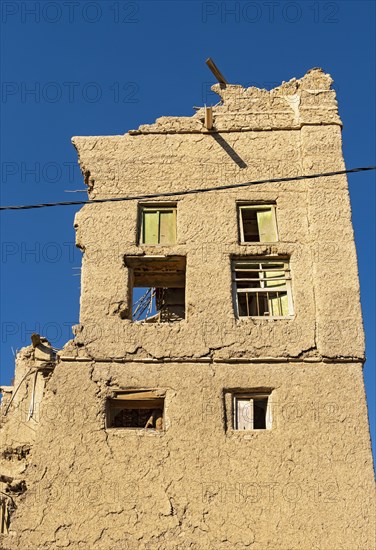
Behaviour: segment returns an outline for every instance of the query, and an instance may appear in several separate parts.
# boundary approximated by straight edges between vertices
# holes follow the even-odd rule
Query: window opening
[[[293,314],[291,287],[291,279],[289,265],[288,261],[263,260],[238,260],[233,262],[233,281],[235,296],[237,313],[238,317],[287,317]]]
[[[274,205],[239,205],[239,216],[240,242],[275,242],[278,240],[277,233],[276,218],[275,211],[276,209]]]
[[[233,426],[235,430],[263,430],[271,428],[271,416],[269,395],[251,394],[246,395],[234,395],[233,402],[234,422]]]
[[[132,289],[132,320],[150,323],[169,322],[179,321],[185,318],[185,269],[186,264],[185,257],[172,256],[170,257],[130,257],[126,258],[126,264],[130,269],[130,285]]]
[[[160,245],[176,243],[176,216],[177,210],[176,205],[141,205],[140,208],[141,223],[140,234],[140,244]]]
[[[107,427],[112,428],[136,428],[151,429],[159,431],[164,430],[164,398],[156,392],[150,391],[133,392],[118,392],[115,397],[108,400],[107,407]]]

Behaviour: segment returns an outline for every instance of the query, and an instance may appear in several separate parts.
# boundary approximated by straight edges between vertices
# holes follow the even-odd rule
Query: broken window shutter
[[[276,242],[277,240],[273,216],[273,212],[272,208],[267,210],[263,210],[257,211],[257,220],[259,232],[260,242]]]
[[[286,275],[284,271],[264,271],[264,277],[272,280],[265,281],[265,287],[269,289],[274,289],[278,291],[278,295],[274,296],[268,296],[268,301],[269,311],[270,315],[275,316],[284,316],[289,315],[288,298],[286,288],[286,282],[285,277]]]
[[[159,211],[146,211],[146,209],[143,213],[143,244],[158,244],[159,240]]]
[[[265,287],[270,288],[280,287],[284,287],[286,283],[285,277],[285,273],[283,270],[279,271],[270,271],[266,268],[264,263],[262,268],[266,269],[260,273],[267,279],[269,279],[265,281]],[[282,264],[279,264],[279,265],[275,267],[278,267]],[[273,268],[275,266],[272,266],[272,270]],[[275,289],[278,290],[278,288]]]
[[[280,293],[279,296],[269,297],[268,301],[269,311],[270,315],[275,316],[285,316],[289,315],[288,298],[287,293]]]
[[[280,297],[280,305],[282,310],[281,314],[282,316],[286,316],[289,315],[289,309],[288,298],[287,293]]]
[[[163,211],[163,209],[160,213],[160,241],[159,239],[160,244],[174,244],[176,240],[176,213],[174,210],[168,211]]]

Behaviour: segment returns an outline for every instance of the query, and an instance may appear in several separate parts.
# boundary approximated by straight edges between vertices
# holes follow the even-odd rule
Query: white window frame
[[[277,258],[269,258],[265,259],[261,258],[247,258],[243,257],[242,259],[236,259],[232,260],[232,278],[233,296],[236,312],[237,319],[257,318],[262,319],[281,319],[292,318],[294,313],[293,306],[292,294],[291,275],[290,271],[289,260]],[[284,277],[285,283],[284,287],[279,287],[274,292],[287,292],[288,308],[288,315],[240,315],[238,295],[240,293],[247,293],[251,294],[258,293],[265,295],[267,292],[265,284],[266,278],[260,276],[260,274],[267,270],[263,269],[261,265],[269,264],[283,264],[282,268],[270,268],[276,271],[284,271],[285,273]],[[251,274],[259,274],[260,288],[237,288],[237,283],[236,272],[240,270],[242,265],[244,266],[243,270],[249,270]],[[253,270],[245,267],[251,263],[259,266]],[[272,293],[274,287],[270,287]]]
[[[264,431],[272,429],[272,420],[271,393],[245,393],[243,394],[234,394],[232,402],[233,418],[233,425],[232,423],[233,430],[242,432],[247,431]],[[254,428],[253,408],[254,402],[262,399],[267,399],[267,405],[265,413],[265,428]],[[239,403],[244,401],[248,401],[250,405],[250,418],[249,427],[241,429],[239,426],[240,422],[239,417],[241,408]]]
[[[278,242],[279,239],[276,212],[276,205],[271,203],[267,204],[245,203],[238,203],[238,218],[240,237],[240,244],[250,245],[262,242]],[[264,210],[272,210],[272,215],[273,223],[276,236],[276,241],[245,241],[244,236],[244,232],[242,212],[244,210],[255,210],[259,211]]]

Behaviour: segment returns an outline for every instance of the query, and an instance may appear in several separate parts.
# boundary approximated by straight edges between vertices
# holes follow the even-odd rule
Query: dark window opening
[[[107,417],[107,427],[112,428],[126,428],[151,429],[159,431],[163,430],[164,426],[163,416],[164,406],[164,398],[158,397],[152,392],[134,392],[132,393],[120,393],[114,398],[108,400]]]
[[[240,242],[277,242],[277,230],[275,216],[275,206],[251,205],[244,205],[239,207]]]
[[[266,429],[266,418],[267,402],[267,398],[263,399],[255,400],[253,401],[254,413],[254,429]]]
[[[260,238],[257,220],[257,214],[256,210],[242,209],[241,212],[244,237],[243,241],[248,242],[259,242]]]
[[[234,396],[234,429],[239,430],[263,430],[271,428],[271,415],[269,407],[269,396],[265,395],[256,395]]]

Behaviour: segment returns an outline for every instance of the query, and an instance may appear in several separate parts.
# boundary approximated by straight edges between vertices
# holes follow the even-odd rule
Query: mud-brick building
[[[342,175],[294,181],[282,181],[198,192],[227,185],[343,170],[340,118],[330,76],[315,69],[272,90],[217,84],[213,88],[221,100],[212,108],[199,108],[192,117],[165,117],[120,136],[73,138],[91,200],[127,197],[133,200],[89,203],[75,217],[77,244],[83,251],[80,322],[74,329],[75,338],[55,354],[48,343],[35,334],[32,345],[19,353],[14,387],[4,388],[1,467],[3,524],[2,546],[7,549],[148,550],[172,549],[335,550],[370,550],[374,548],[373,470],[363,378],[364,346],[357,266],[346,176]]]

